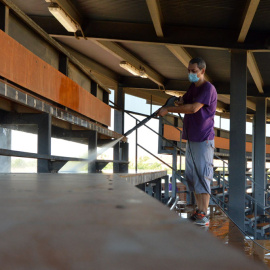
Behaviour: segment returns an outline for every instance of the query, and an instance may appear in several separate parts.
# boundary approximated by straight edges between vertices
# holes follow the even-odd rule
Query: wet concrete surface
[[[270,240],[255,240],[260,245],[258,245],[243,235],[236,225],[232,223],[228,217],[217,207],[212,207],[209,211],[210,222],[208,227],[202,227],[201,229],[208,232],[212,234],[216,237],[225,245],[231,247],[236,248],[243,253],[249,258],[257,262],[262,262],[270,268]],[[187,218],[193,211],[193,207],[187,207],[182,210],[181,217]],[[261,245],[262,247],[258,246]]]

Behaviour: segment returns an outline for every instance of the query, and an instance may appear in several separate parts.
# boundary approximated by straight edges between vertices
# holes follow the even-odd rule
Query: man
[[[204,77],[206,68],[206,63],[202,58],[198,57],[190,60],[188,68],[188,77],[191,84],[189,88],[182,98],[179,99],[177,106],[161,108],[158,112],[158,116],[164,116],[169,112],[180,113],[184,113],[185,115],[183,122],[183,139],[187,139],[186,156],[186,178],[190,191],[193,191],[197,202],[197,209],[191,218],[196,224],[209,226],[209,220],[206,214],[208,208],[211,192],[210,185],[213,175],[214,134],[214,118],[217,102],[217,93],[215,88],[211,83],[206,81]]]

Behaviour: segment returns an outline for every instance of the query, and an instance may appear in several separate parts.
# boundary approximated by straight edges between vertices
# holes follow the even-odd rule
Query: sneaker
[[[200,212],[198,211],[200,210],[196,209],[193,214],[188,218],[193,221],[197,220],[197,214]]]
[[[198,212],[196,216],[195,224],[205,226],[209,226],[209,218],[206,216],[204,212]]]

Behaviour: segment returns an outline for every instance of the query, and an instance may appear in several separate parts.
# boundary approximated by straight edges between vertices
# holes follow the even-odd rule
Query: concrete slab
[[[119,270],[158,269],[180,268],[185,269],[265,269],[264,265],[256,263],[248,259],[236,249],[226,247],[215,238],[189,222],[182,220],[165,206],[116,175],[88,174],[0,174],[0,261],[1,269],[77,269],[115,269]]]

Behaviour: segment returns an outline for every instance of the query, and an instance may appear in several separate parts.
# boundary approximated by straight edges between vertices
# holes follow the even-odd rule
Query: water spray
[[[98,150],[97,151],[89,150],[85,155],[80,158],[85,158],[85,161],[80,162],[74,165],[68,166],[67,167],[65,171],[66,172],[72,173],[76,173],[81,170],[84,166],[89,164],[97,159],[98,156],[102,154],[110,148],[111,148],[117,143],[121,140],[122,140],[124,136],[121,137],[108,143],[104,145]]]
[[[84,157],[85,161],[80,162],[75,165],[66,165],[66,167],[65,172],[74,173],[75,173],[81,170],[84,166],[93,162],[97,159],[97,157],[106,151],[110,148],[111,148],[124,138],[140,127],[148,122],[152,118],[157,116],[157,114],[160,109],[155,112],[146,118],[124,134],[123,136],[104,145],[97,151],[90,151],[82,157],[83,159]],[[166,102],[161,108],[165,107],[174,106],[175,106],[175,102],[179,99],[177,97],[173,96],[169,98],[168,98]]]

